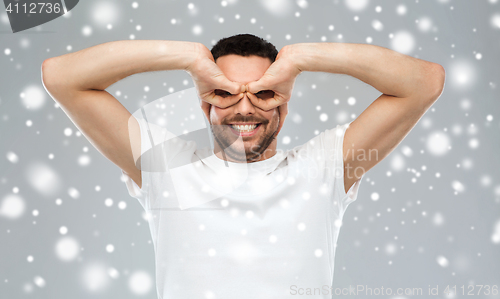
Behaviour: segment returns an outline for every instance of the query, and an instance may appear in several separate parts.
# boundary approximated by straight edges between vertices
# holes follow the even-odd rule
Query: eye
[[[266,100],[274,97],[274,91],[270,90],[262,90],[264,91],[260,91],[255,94],[258,98]]]
[[[217,89],[213,92],[218,96],[224,97],[231,96],[232,94],[226,91]]]

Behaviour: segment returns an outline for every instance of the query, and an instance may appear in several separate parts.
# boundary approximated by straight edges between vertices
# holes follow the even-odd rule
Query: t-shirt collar
[[[271,157],[267,159],[255,162],[248,163],[242,162],[241,163],[237,162],[226,161],[218,157],[214,152],[213,148],[203,148],[205,149],[199,150],[202,155],[201,159],[210,166],[215,169],[219,169],[241,171],[248,171],[249,173],[253,173],[272,172],[286,156],[282,150],[276,150],[276,153]]]

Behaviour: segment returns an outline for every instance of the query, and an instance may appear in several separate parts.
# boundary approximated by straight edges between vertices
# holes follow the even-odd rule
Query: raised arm
[[[200,44],[192,42],[155,40],[124,40],[104,43],[72,53],[48,59],[43,62],[42,68],[44,85],[48,87],[51,94],[56,96],[55,101],[65,100],[58,97],[58,92],[98,90],[102,91],[116,82],[133,74],[152,71],[173,70],[185,69],[196,58]]]
[[[372,86],[383,93],[361,114],[351,124],[344,136],[343,150],[344,156],[344,186],[346,193],[361,176],[387,156],[404,138],[441,94],[444,88],[445,76],[444,68],[439,64],[411,57],[383,47],[365,44],[341,43],[300,43],[285,46],[280,51],[276,60],[258,81],[249,83],[246,88],[250,92],[249,97],[254,104],[264,110],[271,109],[289,101],[295,79],[302,71],[325,72],[350,75]],[[262,100],[252,95],[266,89],[274,90],[275,96],[270,100]]]
[[[121,103],[104,89],[127,76],[142,72],[168,70],[186,70],[190,64],[194,62],[203,45],[191,42],[152,40],[126,40],[109,42],[71,53],[45,60],[42,65],[42,80],[47,91],[83,134],[98,151],[119,167],[133,179],[142,188],[141,172],[135,165],[132,152],[140,154],[140,132],[138,123]]]
[[[346,192],[361,176],[387,156],[404,138],[411,130],[422,116],[439,97],[443,91],[445,79],[445,70],[441,65],[409,56],[400,53],[380,46],[364,44],[336,43],[313,43],[309,44],[295,44],[291,46],[292,57],[296,57],[296,66],[302,71],[314,71],[346,74],[355,77],[384,93],[374,101],[353,121],[345,133],[343,149],[344,155],[344,185]],[[362,153],[366,153],[363,159],[355,159]]]

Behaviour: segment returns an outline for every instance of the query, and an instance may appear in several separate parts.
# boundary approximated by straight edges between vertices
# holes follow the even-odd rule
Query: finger
[[[212,97],[206,101],[216,106],[219,108],[224,109],[234,105],[239,102],[239,100],[243,95],[242,93],[237,95],[228,96],[224,97],[216,95],[212,92],[213,93],[209,96]]]
[[[250,82],[246,85],[246,91],[255,94],[263,90],[274,90],[274,83],[269,77],[264,75],[260,79],[256,81]]]
[[[265,111],[268,111],[277,107],[283,104],[284,101],[280,99],[278,95],[276,93],[274,98],[270,98],[265,100],[258,97],[254,94],[247,91],[247,95],[252,103],[254,105]]]
[[[246,92],[247,97],[249,98],[251,102],[254,106],[258,107],[263,110],[265,102],[264,100],[259,98],[252,93],[248,92]]]
[[[210,104],[217,106],[219,108],[224,109],[231,106],[236,104],[243,97],[243,93],[241,93],[234,95],[223,97],[215,94],[215,91],[213,91],[206,97],[205,101],[206,101]]]
[[[215,81],[216,81],[214,86],[218,86],[217,90],[218,89],[221,89],[226,91],[234,95],[237,95],[244,92],[246,87],[242,84],[228,80],[224,75],[223,75],[216,77]]]

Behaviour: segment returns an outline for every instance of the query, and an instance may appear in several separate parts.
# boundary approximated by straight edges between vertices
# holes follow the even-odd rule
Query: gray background
[[[486,293],[476,285],[500,285],[500,184],[498,152],[499,147],[500,111],[499,95],[500,1],[491,0],[349,1],[340,0],[318,1],[273,0],[269,1],[139,1],[135,9],[131,1],[80,1],[69,14],[30,30],[12,34],[4,9],[0,12],[0,298],[156,298],[154,279],[154,254],[149,230],[141,205],[128,194],[117,167],[100,154],[85,138],[43,89],[40,70],[42,60],[109,41],[135,39],[186,40],[200,42],[210,48],[220,38],[240,33],[252,33],[267,39],[279,49],[287,44],[309,42],[368,43],[397,50],[412,56],[441,64],[447,71],[446,87],[442,95],[404,140],[389,156],[365,175],[358,198],[346,212],[337,247],[334,288],[362,285],[371,288],[418,288],[439,287],[440,295],[398,296],[377,295],[353,297],[402,298],[460,298],[462,294],[447,296],[441,293],[448,284],[477,298],[500,298]],[[370,86],[346,75],[309,72],[298,76],[289,108],[289,114],[279,138],[278,148],[287,149],[302,144],[320,132],[351,121],[382,93]],[[183,70],[133,75],[107,88],[132,112],[150,102],[174,92],[193,87],[192,79]],[[414,39],[414,48],[404,41],[392,43],[400,30],[406,30]],[[64,261],[63,256],[71,256],[71,243],[78,251],[71,261]],[[67,246],[62,257],[55,249],[62,244]],[[397,14],[400,4],[406,7],[406,14]],[[365,3],[361,10],[348,4]],[[105,250],[110,243],[115,247],[113,253]],[[347,103],[350,96],[356,99],[354,106]],[[383,27],[373,26],[374,19],[380,21]],[[106,198],[114,201],[110,207],[105,204]]]

